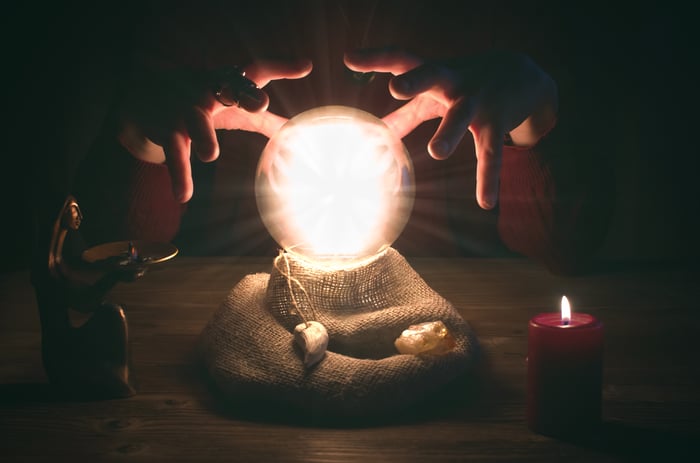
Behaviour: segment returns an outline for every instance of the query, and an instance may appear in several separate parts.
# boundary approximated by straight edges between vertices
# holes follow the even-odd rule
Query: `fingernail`
[[[173,191],[175,199],[180,203],[184,203],[188,202],[190,198],[188,193],[185,188],[181,185],[173,185]]]
[[[394,90],[400,93],[405,94],[410,94],[412,87],[412,83],[407,78],[398,78],[394,79],[393,84]]]
[[[442,139],[438,139],[431,142],[430,150],[433,156],[439,158],[444,158],[448,156],[450,152],[450,144],[446,140]]]
[[[351,61],[358,59],[359,59],[364,55],[363,50],[359,49],[354,49],[356,50],[351,50],[346,52],[345,55],[346,58]]]
[[[492,209],[494,208],[496,203],[496,197],[490,194],[488,194],[483,196],[482,199],[482,208],[485,209]]]

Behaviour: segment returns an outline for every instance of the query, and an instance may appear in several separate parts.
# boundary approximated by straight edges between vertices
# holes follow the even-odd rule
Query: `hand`
[[[517,146],[532,146],[555,125],[557,106],[557,90],[555,82],[531,60],[524,55],[506,52],[497,52],[445,62],[427,62],[405,51],[394,49],[361,50],[346,54],[345,63],[352,70],[364,72],[389,72],[396,76],[390,81],[389,90],[395,98],[412,100],[383,119],[400,137],[404,137],[424,121],[440,117],[442,121],[428,145],[429,154],[436,159],[445,159],[451,155],[468,129],[471,133],[475,144],[477,163],[476,199],[481,208],[490,209],[496,206],[504,136],[507,132]]]
[[[270,137],[287,120],[266,110],[270,99],[262,89],[272,80],[305,77],[311,70],[311,63],[306,60],[292,61],[261,61],[253,63],[245,68],[245,77],[253,83],[238,94],[239,105],[226,106],[216,99],[210,74],[197,74],[173,71],[150,74],[133,83],[119,108],[119,140],[137,158],[149,162],[166,163],[171,174],[174,196],[182,202],[187,202],[193,194],[190,159],[191,151],[196,152],[201,161],[210,162],[218,158],[219,148],[215,129],[242,130],[258,132]]]

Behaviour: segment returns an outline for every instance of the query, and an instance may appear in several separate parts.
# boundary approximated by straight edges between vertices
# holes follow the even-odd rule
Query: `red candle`
[[[568,300],[563,296],[561,313],[540,313],[529,321],[527,369],[527,424],[535,432],[548,435],[568,435],[575,433],[592,431],[600,424],[601,418],[603,331],[603,324],[590,314],[571,313]]]

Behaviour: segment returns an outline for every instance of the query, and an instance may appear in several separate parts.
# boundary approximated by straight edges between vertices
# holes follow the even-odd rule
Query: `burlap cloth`
[[[288,262],[291,273],[305,288],[304,294],[293,285],[298,310],[291,303],[289,280],[274,264],[270,272],[247,275],[233,288],[201,333],[199,352],[207,373],[222,396],[266,407],[273,406],[320,410],[327,416],[369,416],[399,410],[437,393],[442,386],[471,369],[477,348],[477,340],[470,327],[451,304],[429,287],[396,250],[390,249],[368,264],[351,270],[327,271],[311,268],[290,256]],[[410,324],[442,320],[456,340],[456,347],[446,354],[435,356],[400,355],[393,343]],[[305,368],[299,351],[293,340],[293,328],[303,320],[298,314],[299,310],[324,325],[329,333],[328,350],[324,359],[312,367]],[[310,316],[312,306],[316,316]]]

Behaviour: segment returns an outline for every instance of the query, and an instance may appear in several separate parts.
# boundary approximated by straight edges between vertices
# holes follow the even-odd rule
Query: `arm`
[[[120,144],[116,136],[109,130],[103,133],[95,140],[88,154],[81,164],[76,175],[73,190],[87,218],[81,226],[82,234],[90,245],[111,241],[130,239],[140,239],[152,241],[170,242],[177,234],[186,205],[180,203],[175,197],[172,190],[170,173],[165,163],[155,163],[139,160]]]
[[[582,137],[569,130],[567,119],[560,120],[560,125],[532,148],[504,147],[498,218],[498,234],[507,247],[540,263],[556,274],[576,274],[588,271],[593,258],[606,236],[613,209],[614,199],[614,175],[609,160],[600,155],[601,150],[592,146]]]

